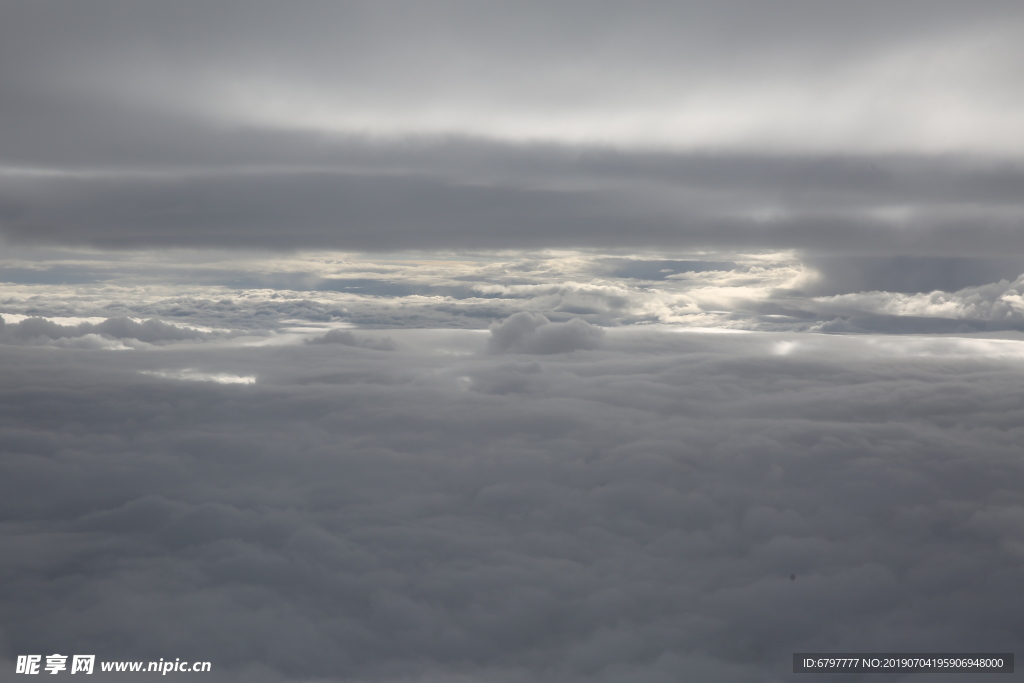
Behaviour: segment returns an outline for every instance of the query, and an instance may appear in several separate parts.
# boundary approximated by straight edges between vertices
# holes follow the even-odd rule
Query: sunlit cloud
[[[138,372],[160,378],[187,381],[212,382],[222,384],[255,384],[257,378],[251,375],[245,376],[226,373],[211,373],[188,368],[177,370],[144,370]]]
[[[389,138],[469,136],[519,143],[549,143],[655,149],[744,149],[771,152],[923,153],[974,152],[1003,155],[1024,152],[1014,141],[1024,139],[1024,127],[1018,114],[1024,100],[1002,86],[1011,77],[1008,59],[1017,52],[1015,33],[988,28],[971,36],[939,37],[819,71],[794,69],[792,73],[765,73],[754,64],[723,79],[689,70],[659,69],[640,78],[617,78],[614,65],[575,70],[561,82],[559,70],[535,72],[536,87],[506,91],[455,83],[433,94],[421,91],[410,95],[347,90],[345,82],[302,84],[302,75],[286,81],[260,81],[237,74],[228,82],[209,86],[216,95],[203,101],[221,122],[264,128]],[[562,88],[573,95],[552,99],[547,93]]]

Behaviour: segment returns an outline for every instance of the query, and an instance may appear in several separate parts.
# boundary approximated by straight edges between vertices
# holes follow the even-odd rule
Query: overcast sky
[[[1021,2],[609,2],[0,0],[0,681],[13,680],[18,655],[95,654],[99,660],[210,660],[210,682],[310,683],[783,681],[794,651],[1012,651],[1020,641],[1024,513],[1020,382],[1024,368],[1024,12]]]
[[[988,257],[1021,252],[1022,67],[1022,8],[1018,2],[947,3],[729,2],[706,3],[482,2],[64,2],[4,0],[0,38],[0,114],[3,155],[0,226],[9,241],[102,246],[328,247],[337,249],[584,247],[799,249],[815,253],[905,253]]]

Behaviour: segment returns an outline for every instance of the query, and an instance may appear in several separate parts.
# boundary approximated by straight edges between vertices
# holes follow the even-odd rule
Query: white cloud
[[[776,289],[790,285],[803,272],[793,253],[729,254],[727,263],[715,254],[609,254],[564,250],[555,252],[485,252],[470,254],[418,253],[388,257],[324,252],[238,256],[185,252],[176,257],[158,252],[95,255],[91,264],[71,254],[25,254],[27,258],[5,264],[13,271],[19,263],[34,263],[39,271],[72,269],[87,283],[70,285],[31,282],[1,286],[0,311],[12,322],[37,315],[65,325],[104,322],[113,312],[137,321],[152,318],[205,333],[211,339],[241,333],[264,334],[272,330],[310,331],[330,327],[483,327],[525,309],[561,323],[575,316],[602,327],[641,322],[702,326],[753,326],[761,317],[747,305],[770,298]]]
[[[801,65],[795,55],[754,58],[748,54],[730,64],[714,51],[640,63],[637,58],[651,47],[636,44],[634,54],[599,50],[575,61],[536,65],[528,53],[515,60],[487,62],[487,46],[476,46],[477,56],[503,77],[489,78],[441,50],[424,56],[426,62],[415,67],[422,81],[435,84],[433,89],[411,84],[404,90],[372,87],[354,74],[330,81],[293,68],[271,76],[236,69],[201,81],[206,95],[185,104],[175,97],[167,106],[191,108],[224,124],[333,134],[405,139],[421,136],[471,136],[517,143],[591,144],[652,149],[740,149],[861,154],[883,152],[921,153],[976,152],[1018,155],[1022,150],[1007,141],[1021,139],[1020,98],[1007,90],[1019,50],[1017,29],[990,25],[945,27],[934,33],[833,61]],[[386,77],[403,82],[409,75],[385,66]],[[774,46],[796,51],[804,36],[797,36],[793,46]],[[461,44],[469,36],[449,35],[448,40]]]
[[[161,378],[189,381],[215,382],[221,384],[253,384],[257,381],[255,375],[243,376],[224,373],[214,373],[204,372],[189,368],[178,370],[163,370],[141,371],[139,372]]]
[[[925,293],[910,294],[874,291],[815,298],[809,308],[820,313],[834,313],[840,315],[863,313],[915,318],[925,317],[969,321],[986,321],[1019,324],[1024,321],[1024,275],[1011,282],[1003,281],[959,290],[954,292],[936,291]]]

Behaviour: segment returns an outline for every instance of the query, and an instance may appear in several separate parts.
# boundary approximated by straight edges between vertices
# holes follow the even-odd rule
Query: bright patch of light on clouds
[[[212,382],[223,384],[255,384],[257,378],[251,375],[243,376],[225,373],[211,373],[187,368],[179,370],[166,370],[138,371],[141,373],[167,379],[189,381]]]
[[[327,327],[484,327],[523,309],[563,321],[575,315],[605,327],[639,322],[702,327],[751,327],[751,316],[736,317],[737,311],[799,281],[805,271],[792,252],[745,254],[662,253],[612,254],[563,250],[544,252],[484,252],[454,258],[449,254],[366,255],[324,252],[201,259],[186,251],[176,260],[161,252],[97,255],[92,263],[75,254],[38,259],[39,267],[69,268],[97,281],[74,285],[23,283],[5,284],[1,313],[12,320],[41,315],[53,319],[72,314],[100,322],[114,310],[137,321],[154,317],[204,332],[244,329],[263,336],[243,340],[252,345],[290,344]],[[701,263],[729,262],[701,272]],[[247,287],[232,286],[240,278],[252,283]],[[659,265],[645,271],[648,261]]]
[[[773,353],[776,355],[788,355],[794,351],[797,347],[799,343],[789,340],[776,342],[773,346]]]
[[[392,99],[376,102],[371,94],[346,92],[344,85],[302,84],[302,80],[263,81],[242,77],[216,85],[216,96],[206,100],[215,109],[204,112],[225,122],[265,128],[390,138],[425,136],[470,136],[510,142],[541,142],[661,149],[738,149],[794,152],[901,152],[934,153],[968,151],[1000,155],[1021,153],[1024,136],[1020,96],[1004,89],[1006,65],[998,60],[1013,55],[1014,36],[988,31],[983,34],[910,46],[828,72],[768,77],[755,71],[709,82],[696,73],[662,73],[642,79],[595,78],[596,73],[576,74],[578,79],[560,86],[577,94],[556,104],[538,94],[520,93],[511,101],[504,93],[468,88],[455,99],[447,92],[433,100],[428,94],[397,103]]]

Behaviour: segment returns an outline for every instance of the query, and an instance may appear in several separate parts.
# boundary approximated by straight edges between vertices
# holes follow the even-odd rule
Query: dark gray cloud
[[[151,350],[119,353],[4,346],[0,400],[6,452],[2,463],[4,660],[23,653],[95,653],[102,659],[188,658],[214,662],[213,680],[482,680],[537,681],[786,680],[793,650],[1013,650],[1022,626],[1015,590],[1021,579],[1021,425],[1019,343],[930,339],[899,340],[767,334],[705,335],[628,330],[608,332],[603,349],[562,355],[488,355],[485,335],[397,331],[398,352],[379,353],[342,344]],[[184,380],[194,378],[257,374],[254,385]]]
[[[1024,271],[1024,255],[982,258],[976,257],[938,257],[902,255],[898,256],[812,256],[804,262],[821,275],[817,280],[804,286],[804,292],[816,295],[832,295],[850,292],[880,291],[897,292],[929,292],[938,291],[953,292],[972,286],[985,285],[1002,280],[1013,281]]]
[[[767,8],[755,3],[559,3],[304,3],[286,8],[227,1],[178,4],[95,0],[81,4],[7,1],[0,43],[1,233],[8,241],[89,245],[108,248],[165,246],[370,249],[605,247],[707,249],[803,249],[815,254],[988,256],[1020,252],[1022,170],[1014,140],[1020,104],[1011,94],[1019,77],[1019,3],[990,3],[967,10],[955,2],[843,7],[800,2]]]
[[[481,184],[468,177],[445,178],[422,174],[364,174],[326,171],[134,177],[128,175],[67,177],[15,176],[0,188],[0,219],[7,239],[22,242],[90,245],[105,248],[152,247],[285,248],[330,247],[357,250],[578,247],[712,249],[802,249],[811,253],[871,255],[903,254],[989,257],[1022,252],[1020,193],[989,202],[984,191],[971,189],[971,170],[950,162],[949,172],[962,180],[964,197],[882,197],[835,178],[833,189],[817,194],[794,178],[790,189],[752,189],[750,179],[722,177],[714,188],[663,179],[638,189],[625,171],[599,188],[593,179],[574,189],[556,181],[528,184],[524,178]],[[1016,186],[1023,177],[1015,169],[1003,169],[1001,182]],[[883,211],[892,204],[909,203],[906,216],[886,216]],[[773,165],[762,160],[758,173],[771,178]]]

